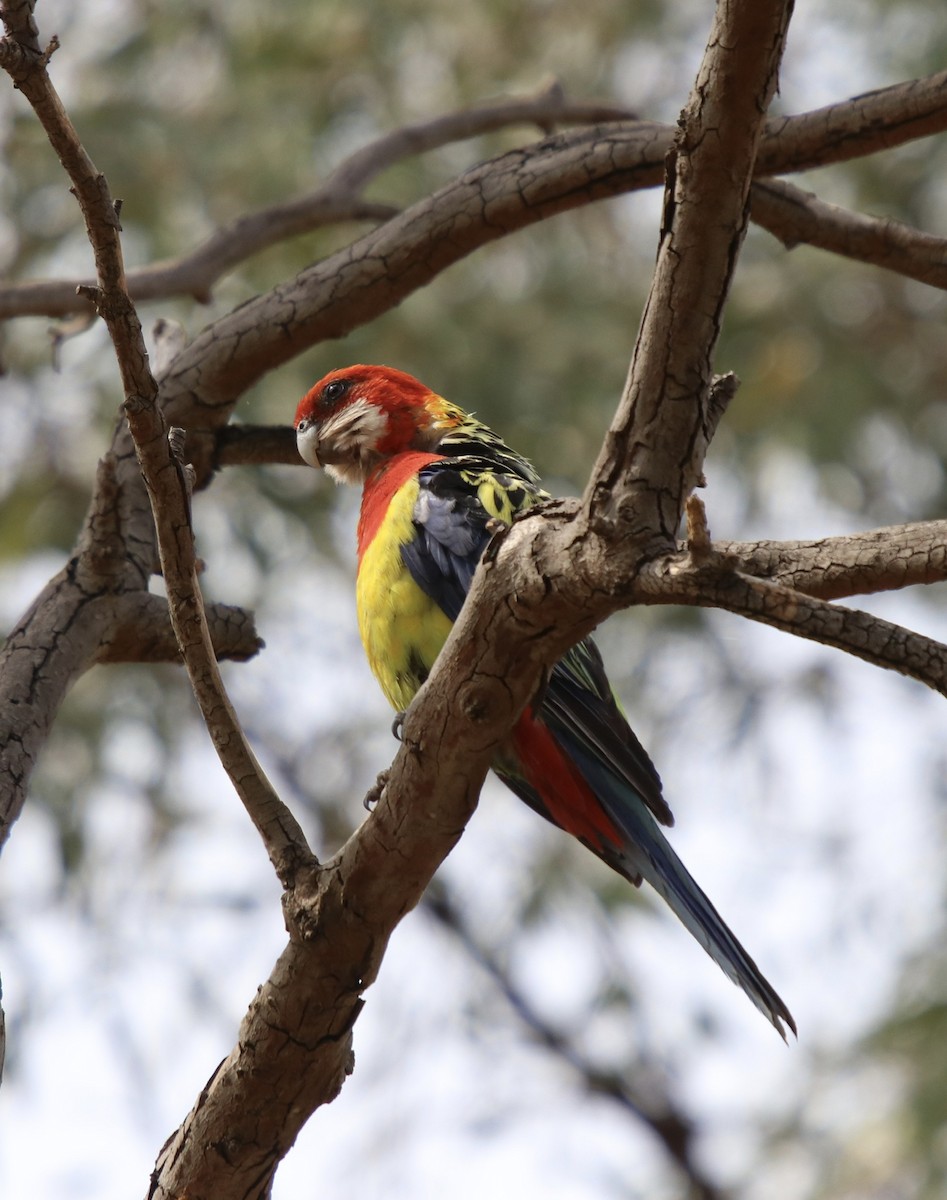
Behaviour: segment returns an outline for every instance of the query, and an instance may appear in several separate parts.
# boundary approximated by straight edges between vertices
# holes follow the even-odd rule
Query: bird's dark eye
[[[344,396],[350,385],[349,381],[336,379],[327,383],[323,389],[322,396],[323,403],[332,404],[338,401]]]

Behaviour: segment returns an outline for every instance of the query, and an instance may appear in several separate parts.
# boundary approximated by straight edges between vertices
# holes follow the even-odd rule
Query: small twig
[[[713,377],[707,401],[704,422],[704,438],[708,446],[713,439],[720,422],[739,389],[741,380],[731,371]],[[701,481],[698,486],[706,486],[701,474]]]
[[[692,493],[687,499],[685,506],[685,511],[687,534],[687,550],[696,564],[707,560],[712,554],[711,538],[704,503],[697,495]]]

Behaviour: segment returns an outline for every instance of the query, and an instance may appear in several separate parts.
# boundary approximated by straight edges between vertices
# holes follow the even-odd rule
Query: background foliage
[[[947,1181],[943,850],[946,764],[937,700],[910,683],[724,615],[639,610],[615,619],[600,637],[612,676],[660,768],[679,821],[674,843],[790,1003],[802,1035],[788,1052],[664,915],[493,787],[440,878],[465,923],[465,938],[424,909],[400,930],[356,1035],[357,1071],[332,1110],[318,1115],[277,1179],[276,1194],[476,1195],[501,1179],[502,1195],[678,1196],[681,1180],[647,1129],[540,1039],[550,1027],[593,1067],[631,1070],[644,1094],[693,1120],[701,1170],[742,1197],[939,1197]],[[203,736],[181,671],[111,667],[83,678],[62,714],[0,876],[0,936],[11,1049],[0,1105],[2,1194],[111,1197],[142,1188],[157,1151],[232,1040],[238,1017],[282,942],[276,881]],[[345,155],[391,127],[558,77],[571,96],[618,100],[645,116],[674,121],[702,49],[707,6],[544,2],[249,3],[98,0],[80,7],[44,2],[39,17],[62,38],[53,74],[89,150],[122,200],[128,264],[175,256],[239,213],[305,192]],[[716,364],[745,380],[709,458],[706,503],[718,536],[807,536],[943,513],[947,447],[945,297],[929,289],[803,248],[789,255],[761,231],[750,231]],[[240,403],[242,420],[289,421],[298,395],[329,367],[366,359],[403,366],[500,429],[563,494],[582,488],[620,389],[656,244],[657,196],[635,196],[566,215],[488,247],[373,324],[270,375]],[[322,850],[332,850],[360,817],[360,797],[391,756],[388,714],[360,658],[352,598],[354,497],[297,468],[226,471],[195,504],[209,595],[256,608],[267,651],[227,675],[254,741]],[[114,363],[101,327],[51,346],[47,321],[22,320],[4,333],[0,614],[9,625],[71,547],[118,402]],[[849,0],[827,17],[801,3],[791,35],[780,105],[794,112],[939,68],[947,35],[936,4]],[[9,89],[0,95],[0,264],[11,279],[85,272],[92,264],[73,199],[30,111]],[[943,233],[945,145],[922,143],[812,177],[819,195]],[[256,257],[222,282],[207,305],[185,300],[141,306],[144,322],[170,316],[190,332],[341,244],[351,228],[300,238]],[[441,150],[390,170],[372,186],[376,199],[404,205],[496,150],[537,136],[518,129]],[[868,607],[943,638],[942,587],[873,599]]]

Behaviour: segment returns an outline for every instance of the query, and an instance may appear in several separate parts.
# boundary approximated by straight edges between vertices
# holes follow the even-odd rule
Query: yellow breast
[[[412,518],[419,484],[414,478],[402,486],[394,496],[372,541],[362,554],[357,583],[357,607],[360,632],[370,666],[390,703],[399,711],[405,710],[431,668],[450,631],[451,623],[436,603],[416,584],[402,560],[400,548],[414,536]]]

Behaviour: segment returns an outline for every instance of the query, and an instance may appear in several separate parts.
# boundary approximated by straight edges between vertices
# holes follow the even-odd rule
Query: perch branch
[[[229,424],[218,431],[213,438],[212,452],[216,466],[273,464],[302,465],[296,445],[295,431],[289,426],[258,426]]]

